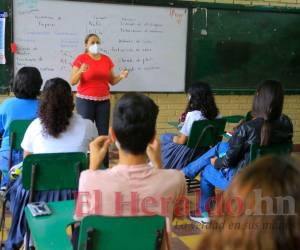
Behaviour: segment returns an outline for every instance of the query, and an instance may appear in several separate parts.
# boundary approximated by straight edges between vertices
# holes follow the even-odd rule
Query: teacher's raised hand
[[[120,73],[120,75],[119,75],[121,79],[123,79],[127,78],[127,77],[129,73],[130,72],[126,69],[123,69]]]
[[[123,69],[120,73],[119,75],[115,75],[112,69],[111,74],[111,79],[110,81],[111,85],[114,85],[118,83],[122,80],[126,78],[127,78],[127,77],[129,73],[130,72],[126,69]]]

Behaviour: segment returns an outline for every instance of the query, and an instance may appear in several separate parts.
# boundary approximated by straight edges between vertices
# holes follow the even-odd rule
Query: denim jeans
[[[9,173],[8,175],[9,167],[9,150],[3,150],[1,151],[0,152],[0,171],[2,172],[1,187],[7,185],[9,181]],[[23,160],[23,151],[13,151],[12,160],[12,166],[13,166],[19,163]]]
[[[210,162],[211,158],[216,157],[222,157],[227,151],[230,145],[226,142],[220,142],[215,146],[202,155],[197,159],[189,164],[184,168],[182,170],[186,176],[190,178],[194,178],[199,172],[203,171],[202,174],[200,186],[201,190],[200,199],[200,208],[201,212],[207,211],[210,206],[209,202],[215,195],[215,187],[216,187],[222,190],[225,190],[231,182],[231,181],[237,170],[238,169],[232,168],[228,168],[216,169]]]
[[[202,176],[200,186],[201,190],[200,205],[199,203],[201,212],[207,212],[210,210],[211,206],[210,202],[215,196],[215,187],[225,191],[231,182],[237,171],[237,169],[235,168],[217,169],[213,166],[210,164],[208,165],[207,165],[202,173]]]
[[[184,168],[182,170],[186,176],[192,179],[196,177],[207,165],[210,165],[210,162],[211,158],[215,157],[219,157],[227,152],[229,146],[227,142],[220,142],[215,146],[202,155],[198,158],[190,163]]]

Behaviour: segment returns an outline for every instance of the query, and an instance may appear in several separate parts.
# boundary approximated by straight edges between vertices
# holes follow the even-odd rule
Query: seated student
[[[189,134],[190,136],[192,126],[194,121],[204,120],[206,119],[213,120],[219,117],[219,111],[216,105],[213,94],[209,85],[205,83],[199,82],[188,89],[188,103],[185,111],[180,120],[182,127],[179,135],[175,135],[169,133],[161,135],[162,161],[165,168],[181,169],[188,163],[187,161],[190,157],[193,151],[193,150],[184,145],[188,140]]]
[[[29,154],[44,153],[77,152],[87,152],[90,142],[98,136],[96,127],[89,119],[84,119],[79,115],[73,112],[74,106],[72,93],[70,85],[64,80],[60,78],[55,78],[47,81],[42,93],[40,107],[38,117],[31,123],[26,132],[21,145],[24,151],[24,158]],[[13,249],[19,247],[22,243],[23,238],[26,232],[25,227],[25,219],[24,208],[28,201],[29,193],[23,189],[21,181],[21,176],[14,183],[9,191],[12,219],[12,223],[6,243],[6,249]],[[68,190],[58,192],[54,191],[37,193],[36,200],[43,200],[48,201],[69,199],[73,198],[73,192]]]
[[[198,250],[211,250],[216,249],[220,250],[235,249],[242,250],[246,249],[257,250],[277,250],[288,249],[292,250],[300,249],[300,164],[299,159],[289,157],[267,156],[256,161],[248,167],[235,178],[227,190],[226,190],[215,211],[215,216],[208,230],[202,234]],[[233,205],[228,207],[229,202]]]
[[[42,82],[41,74],[38,69],[33,67],[22,67],[17,73],[14,79],[13,86],[13,90],[15,97],[10,98],[5,100],[0,106],[0,134],[2,134],[2,142],[0,146],[0,170],[2,173],[1,188],[2,193],[7,189],[7,185],[9,180],[8,170],[9,166],[9,126],[12,121],[17,120],[31,120],[36,118],[39,102],[36,97],[39,95]],[[23,152],[13,151],[12,164],[14,165],[22,161],[23,157]]]
[[[90,169],[82,172],[80,177],[78,198],[76,206],[75,218],[79,219],[86,215],[97,214],[112,216],[136,216],[160,214],[167,218],[167,230],[170,232],[176,200],[185,194],[185,180],[184,176],[181,172],[174,170],[165,170],[159,169],[161,165],[159,142],[155,139],[156,132],[155,131],[158,108],[156,104],[148,97],[142,94],[130,93],[123,96],[118,102],[114,110],[112,128],[110,129],[111,135],[111,139],[102,135],[92,142],[90,146]],[[117,165],[110,169],[104,170],[98,170],[105,156],[111,141],[114,141],[119,151],[119,161]],[[96,191],[101,193],[101,202],[100,207],[95,206],[97,205],[95,194]],[[123,203],[131,200],[135,194],[138,202],[127,205]],[[85,206],[83,201],[88,193],[89,207]],[[140,204],[148,198],[149,204],[146,208]],[[120,197],[120,203],[116,202],[118,194]],[[149,164],[148,157],[151,161],[153,165]]]
[[[225,190],[230,183],[233,177],[249,163],[250,145],[255,144],[265,145],[285,143],[291,143],[293,135],[293,126],[289,118],[282,114],[284,95],[282,86],[280,82],[271,80],[266,80],[258,88],[254,96],[252,110],[253,119],[240,125],[236,130],[228,142],[222,142],[218,144],[196,160],[192,162],[182,170],[187,177],[193,178],[203,169],[200,187],[201,187],[201,194],[200,209],[202,214],[200,217],[192,215],[189,217],[195,221],[205,223],[209,222],[207,203],[211,198],[215,196],[215,187]]]

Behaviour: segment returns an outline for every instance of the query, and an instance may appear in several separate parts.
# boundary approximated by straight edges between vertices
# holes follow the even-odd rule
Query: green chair
[[[139,249],[150,250],[160,249],[165,235],[165,218],[161,216],[148,216],[126,217],[111,217],[94,215],[90,216],[84,217],[80,225],[80,232],[79,237],[78,250],[115,250],[120,249],[141,250]]]
[[[225,121],[228,123],[234,123],[247,122],[251,120],[252,119],[251,112],[250,110],[245,116],[239,115],[226,116],[222,117],[227,120]],[[229,139],[230,139],[232,135],[230,134],[225,133],[224,132],[223,137],[228,140]]]
[[[10,123],[9,128],[10,133],[9,135],[10,139],[10,143],[9,162],[9,170],[12,166],[13,158],[12,160],[13,154],[13,150],[22,150],[21,145],[24,135],[28,127],[32,121],[33,120],[15,120]]]
[[[265,146],[261,146],[257,144],[252,144],[250,147],[250,163],[259,157],[266,155],[274,154],[277,155],[282,155],[289,154],[292,152],[293,144],[291,143],[287,143],[285,144],[276,144]]]
[[[34,201],[34,192],[37,191],[62,190],[65,189],[77,189],[78,187],[79,176],[81,171],[87,168],[87,158],[85,154],[81,152],[76,152],[72,153],[60,153],[38,154],[33,154],[29,155],[25,158],[23,162],[22,179],[22,183],[25,190],[29,190],[31,195],[30,201]]]
[[[205,120],[195,121],[192,126],[190,135],[189,136],[186,146],[193,149],[199,149],[207,147],[211,147],[215,145],[217,143],[222,140],[222,135],[223,135],[226,123],[226,119],[222,118],[218,119],[212,120]]]
[[[224,116],[223,118],[225,119],[227,123],[238,123],[242,120],[245,119],[245,116],[239,115],[234,115],[230,116]]]
[[[220,118],[221,119],[209,120],[205,120],[195,121],[192,126],[190,135],[187,142],[186,146],[193,149],[192,153],[189,158],[184,165],[186,166],[189,162],[191,162],[194,158],[215,145],[222,140],[222,138],[226,124],[226,119]],[[188,193],[199,189],[199,181],[196,179],[192,179],[186,178],[188,190]]]
[[[250,110],[248,113],[247,111],[247,115],[246,113],[244,120],[245,119],[246,122],[252,120],[253,118]]]
[[[85,154],[81,152],[76,152],[72,153],[61,153],[39,154],[33,154],[29,155],[25,158],[23,162],[22,179],[23,189],[30,191],[29,199],[29,203],[34,202],[34,195],[36,191],[48,191],[70,189],[77,190],[78,188],[80,172],[87,168],[87,158]],[[29,241],[29,237],[26,237],[26,249],[28,249]]]
[[[9,153],[8,166],[8,170],[10,170],[12,166],[13,162],[13,150],[18,150],[18,151],[22,150],[21,145],[24,135],[28,127],[32,121],[33,120],[15,120],[10,123],[9,128],[10,146]],[[8,198],[5,193],[2,198],[3,199],[2,203],[2,207],[0,223],[0,230],[3,231],[5,224],[5,213],[6,209],[5,208],[8,201]],[[0,181],[2,177],[2,175],[1,170],[0,172]]]

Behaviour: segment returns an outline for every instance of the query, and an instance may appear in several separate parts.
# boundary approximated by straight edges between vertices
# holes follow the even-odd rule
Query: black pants
[[[88,119],[95,123],[99,135],[108,135],[109,126],[110,110],[110,102],[109,100],[101,101],[96,101],[79,98],[77,96],[76,101],[76,107],[78,114],[80,114],[83,118]],[[104,160],[103,164],[107,167],[109,166],[108,153]]]

